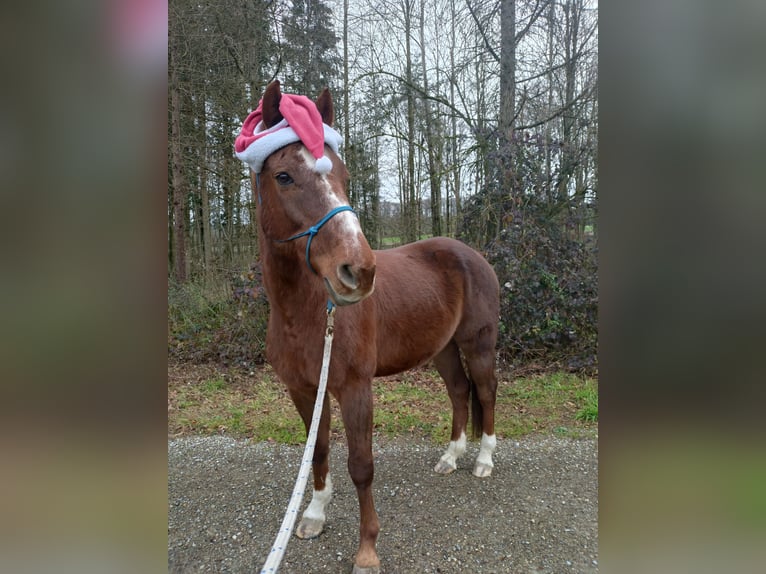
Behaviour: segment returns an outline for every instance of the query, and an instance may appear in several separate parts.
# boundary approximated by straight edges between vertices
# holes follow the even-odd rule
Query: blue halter
[[[320,228],[334,216],[339,213],[345,211],[350,211],[356,215],[355,211],[349,205],[344,205],[333,209],[318,222],[307,230],[297,234],[287,239],[276,241],[281,243],[288,242],[308,235],[305,257],[307,264],[312,273],[317,274],[310,262],[310,248],[313,237],[317,234]]]

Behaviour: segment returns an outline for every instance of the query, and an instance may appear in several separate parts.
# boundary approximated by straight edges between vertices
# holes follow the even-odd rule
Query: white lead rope
[[[261,574],[276,574],[287,547],[303,497],[313,457],[326,389],[332,344],[335,306],[328,303],[327,318],[323,358],[318,389],[311,422],[303,457],[296,482],[283,521],[269,555],[261,570]]]

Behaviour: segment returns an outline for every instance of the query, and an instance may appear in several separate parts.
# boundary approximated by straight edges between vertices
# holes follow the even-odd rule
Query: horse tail
[[[470,380],[469,392],[471,399],[471,408],[472,430],[473,438],[478,438],[482,436],[483,426],[483,408],[478,396],[478,390],[474,381]]]

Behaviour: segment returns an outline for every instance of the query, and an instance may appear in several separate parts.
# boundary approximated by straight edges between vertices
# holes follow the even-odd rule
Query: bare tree
[[[170,137],[172,172],[172,214],[173,218],[172,231],[172,240],[173,276],[176,282],[182,283],[187,280],[186,237],[186,199],[187,191],[184,179],[184,167],[181,146],[181,100],[178,73],[175,65],[176,61],[171,50],[169,61],[169,77],[171,128],[171,139]]]
[[[426,0],[420,0],[420,20],[419,33],[421,57],[423,92],[426,96],[422,99],[424,111],[425,136],[427,156],[428,174],[430,189],[431,231],[432,235],[437,236],[442,234],[441,218],[441,140],[437,140],[435,119],[432,114],[428,77],[428,68],[426,60],[425,21],[425,10]]]
[[[516,88],[515,74],[516,68],[516,15],[515,0],[501,0],[500,33],[501,50],[500,55],[500,99],[498,121],[499,132],[508,142],[512,142],[515,120],[515,110]]]
[[[191,279],[215,269],[233,269],[253,257],[257,246],[251,227],[255,212],[246,171],[232,156],[232,140],[246,113],[254,108],[265,84],[273,77],[290,78],[295,90],[313,97],[319,83],[342,84],[339,122],[344,138],[344,153],[352,176],[349,192],[366,230],[381,245],[386,233],[412,242],[424,232],[451,233],[466,216],[466,225],[478,226],[477,243],[490,240],[503,230],[511,201],[522,202],[533,193],[549,197],[552,208],[588,213],[595,198],[598,167],[595,152],[597,127],[595,35],[597,7],[588,0],[402,0],[387,4],[365,0],[339,3],[337,22],[332,20],[326,0],[222,0],[215,4],[170,0],[169,137],[169,240],[172,274],[182,252]],[[398,198],[401,204],[384,217],[384,201]],[[325,20],[322,33],[313,27],[313,14]],[[401,217],[401,229],[390,228],[394,217]],[[336,38],[333,27],[343,27]]]
[[[407,140],[409,144],[406,151],[407,162],[406,172],[407,176],[404,197],[405,204],[403,206],[405,238],[408,243],[418,239],[419,213],[415,182],[415,163],[416,149],[414,144],[415,140],[415,98],[413,87],[412,49],[411,44],[414,0],[401,0],[404,22],[405,50],[405,83],[403,87],[406,97]]]

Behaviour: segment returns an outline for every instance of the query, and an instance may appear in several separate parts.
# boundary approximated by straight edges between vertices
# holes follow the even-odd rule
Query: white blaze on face
[[[311,502],[304,512],[302,517],[324,522],[326,517],[325,513],[325,509],[332,496],[332,481],[329,473],[328,472],[325,482],[325,489],[320,491],[314,490]]]
[[[339,225],[344,236],[348,241],[347,246],[351,249],[357,249],[360,247],[359,240],[359,234],[363,234],[357,218],[351,211],[344,211],[333,216],[333,220]],[[325,203],[328,207],[328,212],[334,208],[343,206],[348,204],[342,202],[333,191],[326,174],[319,174],[319,180],[318,191],[325,197]],[[301,157],[306,165],[306,169],[313,172],[313,167],[316,160],[306,147],[301,147]]]

